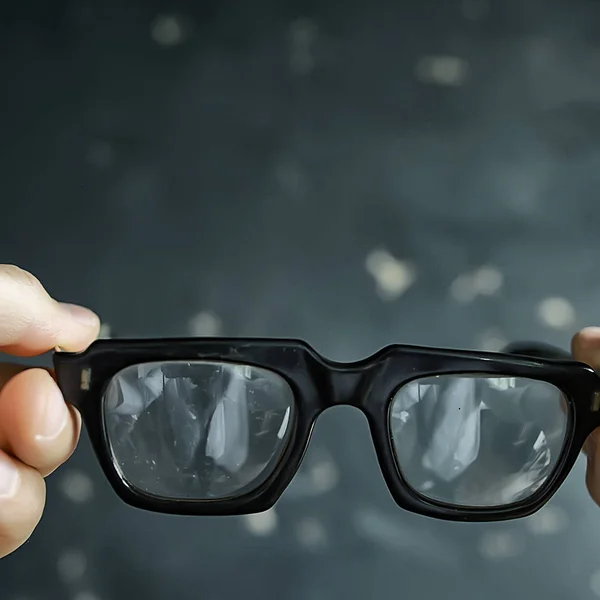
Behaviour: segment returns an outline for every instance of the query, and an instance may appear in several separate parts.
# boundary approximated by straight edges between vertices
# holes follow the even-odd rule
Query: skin
[[[45,502],[45,478],[69,458],[75,449],[80,434],[81,420],[76,410],[66,404],[51,372],[43,369],[0,364],[0,558],[9,554],[22,545],[31,535],[41,518]],[[82,351],[98,336],[100,321],[94,313],[82,307],[61,304],[52,299],[34,276],[14,266],[0,264],[0,351],[18,357],[40,355],[57,347],[69,351]],[[572,339],[572,353],[575,358],[600,371],[600,327],[583,329]],[[591,497],[600,506],[600,428],[588,438],[584,450],[588,458],[586,482]]]
[[[21,368],[0,363],[0,557],[6,556],[24,543],[30,536],[41,518],[45,502],[46,491],[44,479],[70,457],[74,450],[80,433],[81,421],[78,413],[66,405],[51,372],[36,368]],[[57,347],[70,351],[82,351],[98,336],[100,321],[95,314],[83,308],[60,304],[50,297],[38,280],[30,274],[14,266],[0,265],[0,350],[8,354],[24,357],[40,355]]]

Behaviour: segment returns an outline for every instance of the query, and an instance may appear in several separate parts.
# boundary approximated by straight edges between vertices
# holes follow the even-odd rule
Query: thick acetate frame
[[[519,344],[508,347],[503,354],[395,345],[387,347],[366,359],[350,363],[340,363],[326,359],[304,342],[298,340],[188,338],[182,339],[98,340],[82,354],[55,352],[54,363],[58,383],[67,401],[80,411],[95,453],[106,476],[119,497],[129,505],[156,512],[186,515],[235,515],[262,512],[274,505],[297,472],[309,443],[315,421],[325,409],[344,404],[359,409],[366,416],[382,473],[393,498],[401,508],[422,515],[452,521],[495,521],[525,517],[537,511],[553,496],[571,470],[587,437],[600,423],[600,377],[588,366],[574,361],[560,350],[538,344]],[[177,500],[150,496],[133,488],[121,478],[113,463],[103,421],[102,397],[111,379],[124,368],[141,363],[173,360],[194,361],[203,360],[245,364],[268,369],[282,376],[290,385],[294,394],[296,415],[288,444],[275,470],[261,486],[240,497],[211,500]],[[399,388],[415,378],[452,374],[491,375],[497,377],[521,377],[551,383],[563,393],[568,409],[567,429],[564,446],[555,471],[533,496],[514,504],[492,508],[449,505],[422,496],[407,484],[397,465],[390,432],[390,402]]]

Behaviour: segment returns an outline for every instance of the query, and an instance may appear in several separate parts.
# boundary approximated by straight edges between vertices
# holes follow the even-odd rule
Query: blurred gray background
[[[32,270],[58,299],[90,304],[119,335],[279,335],[304,337],[325,355],[342,360],[360,358],[391,342],[497,349],[507,340],[532,338],[566,346],[577,327],[600,323],[600,3],[592,0],[282,0],[13,0],[0,3],[0,259]],[[600,510],[586,497],[581,463],[558,495],[539,515],[519,522],[483,525],[438,522],[402,512],[391,500],[379,472],[364,418],[350,409],[338,409],[321,418],[300,474],[273,511],[249,518],[179,518],[145,513],[122,505],[105,482],[85,440],[73,459],[49,479],[48,510],[30,542],[0,564],[1,600],[239,600],[361,600],[372,596],[415,599],[600,598]]]

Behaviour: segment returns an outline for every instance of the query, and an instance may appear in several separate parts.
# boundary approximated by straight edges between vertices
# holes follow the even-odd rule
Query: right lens
[[[423,495],[450,505],[481,507],[498,507],[526,499],[540,489],[557,467],[566,436],[568,415],[561,390],[546,382],[522,378],[459,374],[428,377],[415,380],[399,389],[391,402],[390,425],[394,449],[400,470],[408,484]]]
[[[168,361],[133,365],[119,372],[110,382],[103,398],[104,423],[114,464],[121,476],[130,486],[147,494],[168,499],[215,500],[240,496],[260,486],[273,472],[284,452],[293,430],[295,407],[293,392],[285,379],[272,371],[243,364],[200,361]]]

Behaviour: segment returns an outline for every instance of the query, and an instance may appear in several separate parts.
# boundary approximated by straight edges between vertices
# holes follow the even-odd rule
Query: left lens
[[[133,488],[150,495],[169,499],[216,500],[241,496],[263,484],[276,468],[291,437],[295,415],[294,395],[286,380],[272,371],[243,364],[200,361],[191,362],[168,361],[133,365],[119,372],[111,381],[103,398],[104,425],[114,465],[122,478]]]
[[[390,431],[398,466],[406,482],[423,496],[451,505],[478,507],[496,507],[510,504],[529,498],[539,490],[556,469],[565,440],[568,418],[563,396],[559,389],[549,383],[523,378],[462,375],[441,375],[414,380],[398,390],[390,405]]]

